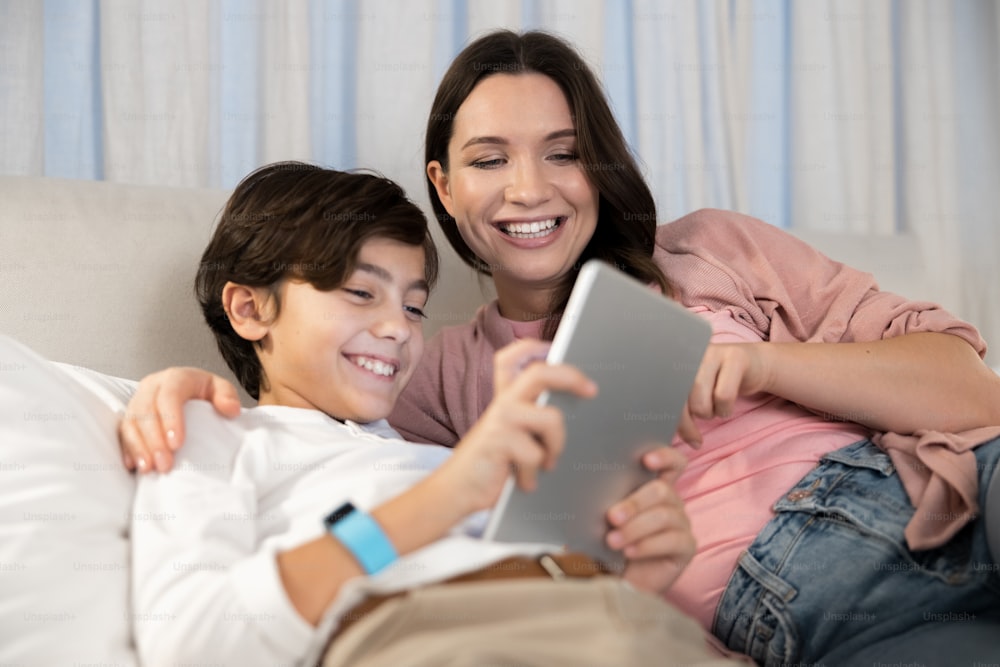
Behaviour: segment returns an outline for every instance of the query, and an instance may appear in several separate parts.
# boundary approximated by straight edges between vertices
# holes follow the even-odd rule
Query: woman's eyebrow
[[[545,141],[550,141],[556,139],[568,137],[576,137],[577,134],[575,128],[568,128],[561,130],[555,131],[549,134],[545,137]]]
[[[509,143],[507,139],[497,136],[480,136],[469,139],[461,148],[464,149],[473,145],[485,144],[504,145]],[[550,133],[544,137],[544,141],[550,141],[561,138],[568,137],[575,137],[577,133],[575,129],[571,128],[559,130]]]
[[[490,136],[481,136],[479,137],[474,137],[467,141],[462,147],[462,150],[472,145],[489,144],[505,145],[509,142],[502,137]]]

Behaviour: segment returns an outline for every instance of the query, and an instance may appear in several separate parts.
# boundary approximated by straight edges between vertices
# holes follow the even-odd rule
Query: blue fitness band
[[[356,509],[350,502],[346,502],[324,518],[324,524],[329,532],[348,550],[368,574],[375,574],[396,560],[398,556],[395,549],[378,523],[369,515]]]

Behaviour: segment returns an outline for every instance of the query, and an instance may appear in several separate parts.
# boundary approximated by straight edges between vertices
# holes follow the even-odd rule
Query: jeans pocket
[[[906,543],[905,530],[915,511],[889,457],[874,444],[865,441],[831,453],[823,458],[814,470],[774,505],[775,512],[802,512],[812,515],[816,522],[837,522],[857,535],[857,539],[879,540],[886,548],[884,562],[871,565],[878,570],[920,572],[949,584],[964,584],[974,576],[973,566],[976,561],[974,524],[967,525],[945,544],[938,548],[919,551],[912,551]]]
[[[748,551],[743,553],[720,601],[713,626],[713,633],[731,649],[749,656],[760,665],[787,665],[796,662],[800,653],[799,638],[789,604],[797,595],[796,589],[771,571]]]

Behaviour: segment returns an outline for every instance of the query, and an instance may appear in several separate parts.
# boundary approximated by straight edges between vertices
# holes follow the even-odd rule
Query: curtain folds
[[[228,188],[254,167],[279,159],[303,159],[342,168],[371,167],[397,180],[420,202],[425,196],[422,156],[424,125],[435,87],[453,55],[471,38],[496,27],[548,29],[573,41],[600,75],[655,194],[664,222],[700,207],[732,208],[804,234],[839,235],[856,240],[844,262],[858,257],[869,271],[901,263],[900,257],[875,257],[873,239],[887,240],[915,266],[912,296],[930,296],[978,325],[1000,356],[1000,282],[992,278],[1000,251],[1000,226],[992,220],[1000,206],[1000,12],[992,0],[508,0],[0,0],[0,173]]]

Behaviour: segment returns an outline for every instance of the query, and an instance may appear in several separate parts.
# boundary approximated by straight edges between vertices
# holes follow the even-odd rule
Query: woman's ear
[[[427,164],[426,171],[427,175],[434,187],[440,200],[448,213],[454,217],[453,209],[453,205],[450,194],[450,185],[448,176],[446,171],[439,161],[433,160]]]
[[[250,287],[230,282],[225,283],[222,293],[222,305],[229,319],[231,325],[238,335],[249,341],[259,341],[268,333],[271,321],[268,310],[272,296],[268,288]]]

